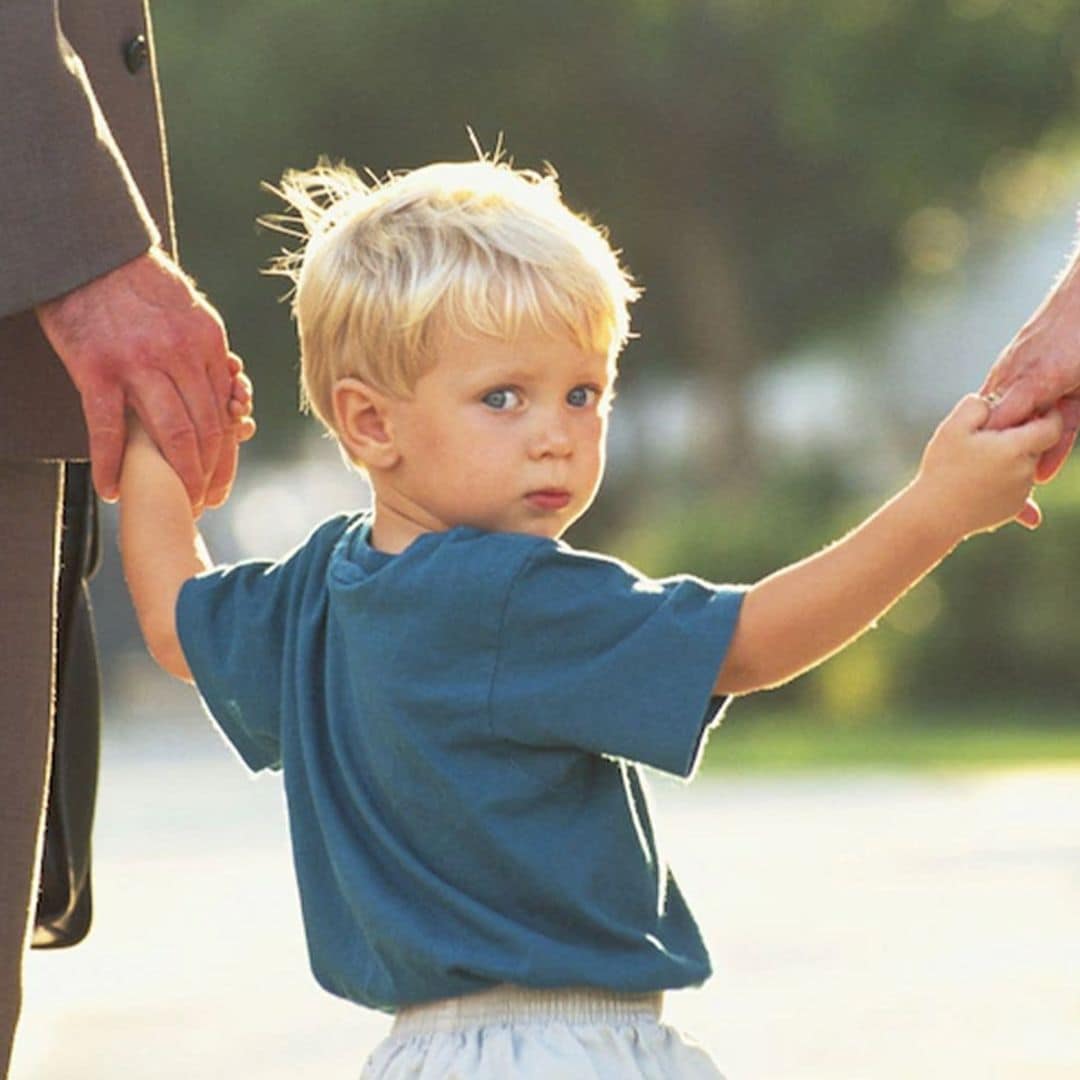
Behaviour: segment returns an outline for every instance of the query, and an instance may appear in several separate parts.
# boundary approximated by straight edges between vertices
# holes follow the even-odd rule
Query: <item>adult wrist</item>
[[[115,275],[127,272],[143,260],[158,261],[158,254],[162,258],[168,258],[160,248],[154,246],[143,250],[119,263],[105,269],[99,274],[74,284],[65,290],[37,303],[34,307],[39,322],[44,326],[46,321],[62,312],[67,302],[77,297],[87,289],[94,289]]]

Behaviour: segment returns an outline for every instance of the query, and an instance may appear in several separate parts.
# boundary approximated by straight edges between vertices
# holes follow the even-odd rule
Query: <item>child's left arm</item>
[[[137,420],[132,417],[123,459],[120,487],[120,545],[124,572],[142,633],[150,654],[167,673],[188,682],[193,681],[177,633],[175,613],[180,589],[187,580],[213,565],[193,517],[189,498],[184,485]],[[234,377],[233,396],[229,405],[236,438],[243,442],[254,434],[254,421],[250,418],[251,404],[250,383],[239,371]]]
[[[1056,411],[1004,432],[984,429],[991,409],[985,401],[970,394],[940,426],[926,449],[918,475],[910,484],[846,537],[814,556],[779,571],[752,586],[745,597],[736,631],[714,688],[717,694],[747,693],[780,685],[828,658],[864,632],[906,592],[968,536],[995,528],[1013,518],[1026,503],[1040,454],[1059,441],[1063,420]]]

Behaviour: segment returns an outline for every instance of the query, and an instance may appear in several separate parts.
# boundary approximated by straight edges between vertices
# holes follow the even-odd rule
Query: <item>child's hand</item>
[[[232,357],[231,362],[232,381],[227,409],[230,422],[227,434],[232,440],[231,449],[224,459],[237,456],[238,444],[251,440],[256,431],[256,423],[252,415],[253,407],[253,393],[251,381],[244,372],[239,358]],[[124,467],[133,467],[162,456],[150,437],[134,413],[129,413],[127,417],[127,438],[124,456]],[[225,489],[215,500],[192,507],[193,518],[198,521],[206,507],[216,507],[222,504],[227,493]],[[230,476],[235,472],[235,464],[230,469]]]
[[[957,541],[973,534],[993,529],[1017,517],[1029,528],[1037,528],[1042,516],[1029,498],[1040,456],[1059,441],[1062,433],[1062,417],[1055,409],[1018,427],[997,431],[984,428],[992,411],[986,400],[974,394],[964,397],[934,433],[924,453],[922,463],[913,486],[922,492],[934,522],[951,531]]]
[[[252,415],[253,409],[253,387],[238,360],[233,366],[231,387],[228,411],[232,421],[232,433],[238,442],[246,442],[255,435],[256,423]]]

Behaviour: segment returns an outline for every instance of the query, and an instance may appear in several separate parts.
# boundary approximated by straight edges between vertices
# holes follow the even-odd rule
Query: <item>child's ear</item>
[[[336,431],[341,442],[351,458],[370,468],[385,469],[395,466],[400,456],[394,443],[392,426],[389,422],[388,397],[359,379],[349,377],[338,380],[333,386],[332,399]]]

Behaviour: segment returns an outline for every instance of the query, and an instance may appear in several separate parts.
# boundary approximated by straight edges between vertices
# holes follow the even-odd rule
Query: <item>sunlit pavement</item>
[[[1080,1071],[1080,766],[1052,771],[909,777],[890,774],[712,779],[688,786],[654,784],[667,850],[711,943],[717,974],[704,990],[670,995],[666,1018],[697,1035],[732,1080],[1076,1080]],[[335,1000],[317,987],[306,968],[278,781],[248,779],[241,766],[193,712],[176,735],[117,736],[106,744],[96,852],[96,924],[88,942],[72,951],[33,954],[28,964],[25,1009],[12,1080],[353,1078],[389,1020]]]

